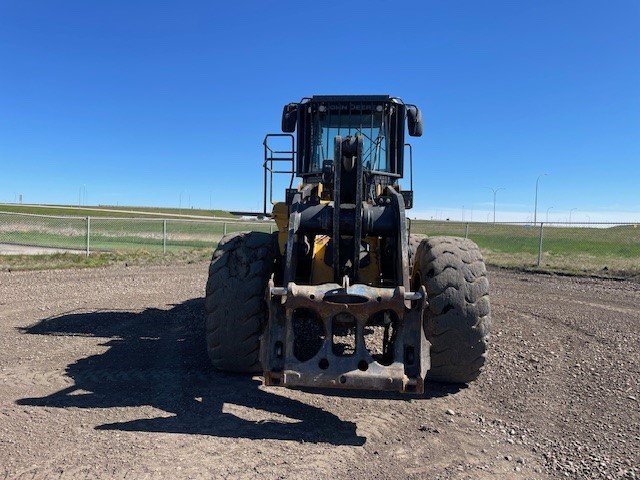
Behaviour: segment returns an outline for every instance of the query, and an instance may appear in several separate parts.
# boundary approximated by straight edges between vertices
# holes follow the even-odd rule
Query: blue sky
[[[13,201],[20,192],[25,202],[77,204],[79,187],[85,185],[90,204],[178,206],[180,194],[195,207],[208,207],[210,194],[215,208],[257,209],[261,200],[261,142],[265,133],[279,129],[282,104],[315,94],[346,93],[389,93],[421,106],[426,133],[414,142],[416,205],[411,216],[461,218],[463,205],[466,219],[485,220],[493,197],[487,186],[506,188],[498,193],[498,219],[527,219],[533,210],[535,178],[541,173],[539,211],[552,207],[551,219],[563,220],[574,207],[574,220],[640,220],[640,3],[635,0],[599,1],[545,1],[301,2],[172,2],[4,0],[0,5],[0,201]]]

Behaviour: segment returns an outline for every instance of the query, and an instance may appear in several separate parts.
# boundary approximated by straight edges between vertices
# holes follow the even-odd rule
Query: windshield
[[[333,159],[334,139],[337,134],[343,137],[359,135],[363,135],[363,166],[365,170],[389,172],[387,150],[387,144],[388,130],[381,104],[375,110],[368,105],[369,112],[363,113],[353,113],[339,105],[326,106],[320,105],[313,116],[312,129],[312,153],[311,172],[321,172],[323,160]]]

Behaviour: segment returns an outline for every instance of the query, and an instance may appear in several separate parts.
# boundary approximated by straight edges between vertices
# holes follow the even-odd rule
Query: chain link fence
[[[620,276],[640,276],[640,226],[635,223],[539,223],[535,225],[528,223],[489,223],[412,220],[410,224],[411,233],[430,236],[449,235],[469,238],[478,244],[489,264],[505,267]],[[165,252],[213,248],[224,234],[247,230],[271,232],[276,228],[273,221],[210,220],[53,216],[0,212],[0,253],[12,252],[11,247],[33,247],[78,253],[113,251],[134,251]]]
[[[52,216],[0,212],[0,254],[3,246],[8,252],[10,247],[32,247],[88,254],[92,252],[119,251],[150,251],[161,252],[212,248],[227,233],[250,230],[255,231],[272,232],[275,228],[275,223],[271,221],[252,222],[235,220],[229,221],[211,220],[90,217]]]
[[[411,233],[431,236],[450,235],[468,238],[479,245],[488,264],[511,268],[534,269],[572,273],[598,274],[627,277],[640,275],[640,225],[636,223],[571,223],[552,222],[532,224],[528,223],[483,223],[413,220],[411,224]]]

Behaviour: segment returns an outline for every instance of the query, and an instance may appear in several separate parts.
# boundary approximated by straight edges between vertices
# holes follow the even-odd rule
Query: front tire
[[[206,288],[206,337],[208,354],[215,369],[223,371],[242,373],[254,373],[262,371],[259,359],[259,338],[268,317],[265,294],[269,279],[274,269],[274,260],[277,250],[276,235],[259,232],[243,232],[225,236],[220,242],[213,255],[209,270],[209,276]]]
[[[489,297],[489,287],[484,261],[476,244],[467,239],[452,237],[433,237],[422,240],[416,252],[413,273],[414,290],[421,285],[425,285],[429,304],[425,312],[424,323],[425,335],[431,343],[431,368],[427,374],[427,380],[449,383],[469,383],[478,377],[485,363],[488,340],[491,321]]]

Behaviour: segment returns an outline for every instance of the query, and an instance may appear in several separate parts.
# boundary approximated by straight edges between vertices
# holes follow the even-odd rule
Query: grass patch
[[[467,236],[481,248],[487,264],[507,268],[572,274],[632,278],[640,276],[640,227],[631,225],[594,228],[554,226],[544,226],[541,265],[537,266],[540,230],[529,225],[516,225],[481,223],[472,223],[468,224],[445,222],[412,221],[411,232],[430,236],[449,235],[461,237]]]
[[[595,257],[587,255],[556,255],[544,254],[539,268],[537,264],[537,255],[522,253],[507,254],[502,252],[493,252],[489,250],[481,249],[486,263],[490,265],[508,269],[546,273],[553,273],[583,276],[593,276],[607,278],[640,279],[640,265],[637,260],[617,257]]]
[[[166,220],[147,218],[141,219],[92,217],[90,225],[90,250],[162,250],[164,230],[166,226],[166,250],[206,248],[217,241],[226,233],[250,230],[268,232],[274,225],[270,222],[234,222],[187,220],[170,219]],[[0,211],[0,243],[19,245],[85,250],[87,241],[87,221],[81,217],[37,217],[7,214]]]
[[[80,254],[64,253],[40,255],[0,255],[0,271],[15,271],[38,270],[83,268],[95,268],[116,265],[132,266],[139,265],[165,265],[188,264],[210,260],[214,245],[210,248],[194,250],[185,250],[174,252],[161,253],[144,251],[116,252],[108,252],[92,253],[88,257]]]
[[[540,230],[529,225],[411,221],[411,232],[430,236],[447,235],[462,237],[466,236],[480,246],[488,264],[509,268],[536,269],[552,272],[608,276],[637,277],[640,273],[640,229],[637,225],[614,226],[603,228],[544,226],[541,266],[537,267]],[[81,250],[86,249],[86,221],[82,218],[47,218],[4,214],[0,213],[0,243]],[[107,219],[98,217],[91,220],[90,251],[130,252],[137,257],[142,250],[151,256],[162,255],[164,222],[151,218],[139,219],[123,218]],[[194,250],[210,251],[225,233],[250,230],[268,232],[274,227],[271,222],[222,222],[175,220],[166,220],[166,252],[177,255]],[[74,262],[83,265],[88,262],[75,260]]]
[[[191,215],[209,217],[238,219],[228,211],[220,210],[191,209],[185,208],[180,209],[176,208],[145,207],[127,206],[86,206],[78,208],[63,208],[73,206],[55,205],[40,205],[34,206],[28,205],[0,204],[0,210],[7,212],[48,215],[70,216],[113,217],[136,218],[142,216],[145,218],[162,218],[168,215]],[[133,213],[124,213],[120,211],[130,211]],[[109,211],[111,210],[119,210],[120,212]],[[142,212],[142,215],[134,212]]]

